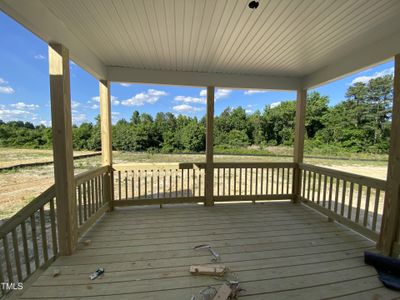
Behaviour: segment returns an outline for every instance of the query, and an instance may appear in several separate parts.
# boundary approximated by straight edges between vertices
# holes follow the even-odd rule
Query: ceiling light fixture
[[[248,6],[249,6],[250,9],[257,9],[259,5],[259,1],[254,0],[250,2]]]

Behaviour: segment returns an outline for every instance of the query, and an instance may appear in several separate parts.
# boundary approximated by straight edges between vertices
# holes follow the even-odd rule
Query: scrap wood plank
[[[226,268],[224,265],[215,264],[212,264],[208,265],[194,265],[190,266],[190,272],[191,274],[200,275],[215,275],[220,276],[224,275]]]
[[[225,300],[229,299],[230,296],[232,292],[232,290],[227,284],[223,284],[218,290],[217,294],[214,296],[213,300]]]

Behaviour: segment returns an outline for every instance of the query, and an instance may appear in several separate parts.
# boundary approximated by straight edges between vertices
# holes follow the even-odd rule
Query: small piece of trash
[[[53,272],[53,277],[56,277],[60,275],[60,270],[59,269],[55,269]]]
[[[91,240],[89,239],[87,240],[86,241],[85,239],[84,244],[87,245],[91,244]]]
[[[97,278],[104,273],[105,269],[104,271],[104,268],[99,268],[88,277],[92,280],[93,280]]]

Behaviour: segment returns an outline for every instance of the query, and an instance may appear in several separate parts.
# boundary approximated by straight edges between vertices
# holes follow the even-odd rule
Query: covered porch
[[[218,286],[221,282],[209,277],[199,277],[188,274],[189,264],[209,262],[209,255],[192,250],[197,244],[210,243],[219,251],[232,276],[241,282],[246,290],[241,298],[259,299],[280,298],[325,299],[394,298],[397,294],[384,288],[377,278],[374,269],[363,264],[363,251],[375,249],[386,255],[398,256],[400,252],[400,67],[400,4],[396,1],[367,1],[361,5],[356,1],[296,1],[292,2],[270,1],[266,7],[255,10],[248,9],[248,1],[197,1],[164,1],[161,11],[154,0],[137,4],[129,1],[45,1],[5,0],[0,3],[0,8],[49,44],[49,69],[51,96],[55,184],[0,227],[1,254],[0,281],[8,283],[26,282],[25,290],[12,292],[11,296],[25,298],[66,298],[187,299],[209,285]],[[307,90],[376,64],[395,58],[393,108],[387,181],[303,163]],[[206,139],[205,162],[162,164],[114,164],[112,155],[111,110],[111,82],[199,86],[207,88]],[[214,162],[213,144],[215,87],[297,91],[293,162],[272,163]],[[101,124],[102,167],[74,176],[73,161],[69,62],[71,58],[99,80]],[[101,278],[91,282],[87,276],[98,267],[104,267],[107,273]],[[1,295],[7,295],[10,290],[2,288]]]

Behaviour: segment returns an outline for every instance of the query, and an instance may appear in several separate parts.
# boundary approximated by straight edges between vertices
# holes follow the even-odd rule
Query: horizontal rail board
[[[214,163],[213,166],[215,168],[293,168],[297,165],[295,163],[277,162],[226,162],[222,162],[220,163]]]
[[[239,196],[241,195],[231,196],[215,196],[213,197],[214,201],[218,202],[239,201],[249,201],[260,200],[258,201],[267,200],[292,200],[294,196],[293,194],[277,194],[275,195],[245,195]]]
[[[149,199],[131,199],[114,201],[114,206],[126,206],[145,205],[154,205],[171,204],[192,203],[204,202],[205,201],[205,197],[179,197],[175,198],[171,198]]]
[[[306,164],[299,164],[300,169],[317,173],[321,173],[321,174],[345,180],[351,182],[379,189],[383,191],[386,189],[386,181],[384,180],[374,178],[350,173],[336,170],[328,168],[322,167]]]
[[[105,174],[109,172],[110,168],[109,166],[103,166],[98,168],[86,171],[75,176],[75,185],[77,186],[91,179],[100,175]]]

